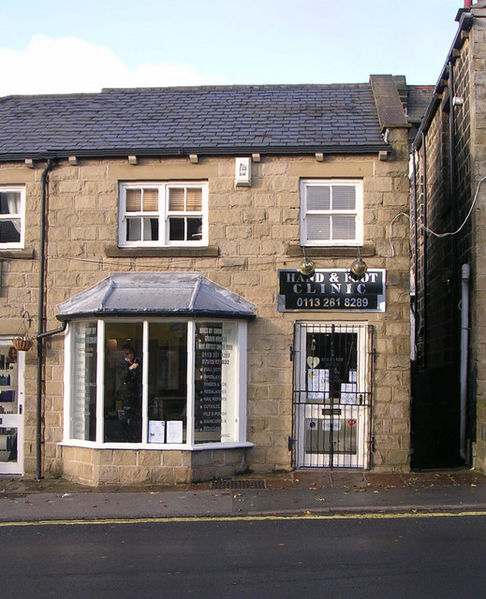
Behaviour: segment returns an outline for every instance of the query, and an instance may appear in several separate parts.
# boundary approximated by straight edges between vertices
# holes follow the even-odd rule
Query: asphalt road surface
[[[153,522],[143,523],[65,524],[14,526],[0,524],[0,598],[5,599],[91,598],[150,599],[196,597],[200,599],[238,598],[253,599],[309,598],[466,599],[486,596],[486,516],[448,516],[323,519],[233,520]]]

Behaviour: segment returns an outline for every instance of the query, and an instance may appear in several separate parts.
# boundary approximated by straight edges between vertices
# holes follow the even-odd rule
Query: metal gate
[[[297,468],[319,467],[340,468],[369,468],[371,448],[371,429],[373,342],[373,327],[366,324],[304,322],[295,324],[294,361],[294,421],[294,463]]]

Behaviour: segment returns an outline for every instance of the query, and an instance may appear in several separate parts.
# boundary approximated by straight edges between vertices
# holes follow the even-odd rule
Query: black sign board
[[[298,270],[279,270],[279,279],[278,311],[282,312],[293,311],[350,311],[385,312],[385,269],[369,270],[360,281],[355,281],[348,270],[342,269],[334,269],[332,270],[316,270],[313,275],[309,277],[301,274]]]
[[[221,379],[222,365],[222,323],[196,323],[195,374],[195,431],[218,433],[217,440],[221,429],[221,409],[222,383]]]

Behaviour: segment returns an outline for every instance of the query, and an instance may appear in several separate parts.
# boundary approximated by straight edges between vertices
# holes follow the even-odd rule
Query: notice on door
[[[349,270],[341,269],[332,270],[316,270],[312,276],[304,276],[297,270],[279,270],[279,288],[277,308],[281,312],[310,311],[344,311],[385,312],[385,277],[386,271],[383,269],[369,270],[360,281],[354,281]]]

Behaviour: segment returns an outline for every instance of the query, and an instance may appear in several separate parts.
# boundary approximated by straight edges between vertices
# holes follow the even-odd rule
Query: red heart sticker
[[[357,422],[357,420],[355,419],[351,419],[347,420],[348,425],[351,426],[355,425]]]

